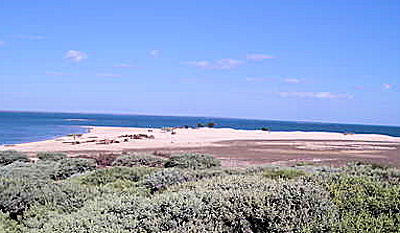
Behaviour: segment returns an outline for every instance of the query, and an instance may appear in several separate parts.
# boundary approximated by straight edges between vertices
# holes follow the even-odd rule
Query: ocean
[[[128,127],[151,127],[156,128],[167,127],[194,126],[198,123],[206,124],[210,122],[215,123],[215,128],[228,128],[252,130],[266,127],[273,131],[307,131],[346,132],[365,134],[381,134],[400,137],[400,127],[351,124],[323,123],[309,122],[277,121],[224,118],[202,117],[159,116],[135,115],[92,114],[66,113],[47,113],[25,112],[0,112],[0,145],[30,142],[44,140],[66,135],[73,133],[83,133],[88,130],[83,126],[105,126]]]

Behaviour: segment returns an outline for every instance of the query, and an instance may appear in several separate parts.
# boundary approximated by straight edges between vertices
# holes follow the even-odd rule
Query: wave
[[[88,121],[95,121],[92,119],[78,119],[80,118],[74,119],[75,118],[71,119],[64,119],[64,121],[77,121],[81,122]]]

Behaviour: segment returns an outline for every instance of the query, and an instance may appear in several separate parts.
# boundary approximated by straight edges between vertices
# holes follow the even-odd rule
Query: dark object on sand
[[[207,127],[212,128],[216,125],[215,123],[211,122],[210,121],[207,125]]]

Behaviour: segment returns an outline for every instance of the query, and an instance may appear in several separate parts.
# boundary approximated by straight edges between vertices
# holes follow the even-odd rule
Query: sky
[[[74,0],[69,1],[19,0],[0,0],[0,110],[25,111],[112,113],[137,114],[205,116],[281,120],[400,125],[400,0],[343,0],[241,1],[233,0],[171,1]]]

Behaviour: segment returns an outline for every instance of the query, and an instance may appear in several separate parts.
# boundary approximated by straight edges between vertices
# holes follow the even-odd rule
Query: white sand
[[[366,142],[371,141],[398,145],[400,142],[400,138],[383,135],[371,134],[356,134],[346,135],[341,133],[321,132],[268,132],[257,130],[237,130],[225,128],[174,129],[175,134],[158,129],[115,127],[89,127],[93,129],[89,132],[75,139],[81,144],[70,144],[75,140],[70,136],[66,136],[50,140],[28,143],[19,144],[11,146],[1,146],[0,150],[16,150],[29,152],[48,151],[121,151],[127,149],[177,148],[194,147],[219,146],[224,146],[216,142],[231,140],[270,140],[271,145],[278,142],[272,140],[291,140],[295,143],[301,140],[316,140],[335,141],[332,146],[341,146],[339,141],[354,141]],[[155,139],[129,139],[128,142],[123,142],[124,138],[120,138],[121,135],[132,135],[135,134],[142,134],[153,135]],[[98,144],[98,141],[103,139],[120,141],[120,143],[102,144]],[[311,147],[321,147],[318,143],[308,142],[302,146]],[[96,140],[96,142],[87,142],[85,141]],[[321,145],[325,148],[327,144]],[[363,143],[369,148],[367,143]],[[261,142],[265,144],[270,142]],[[284,141],[280,143],[288,143]]]

